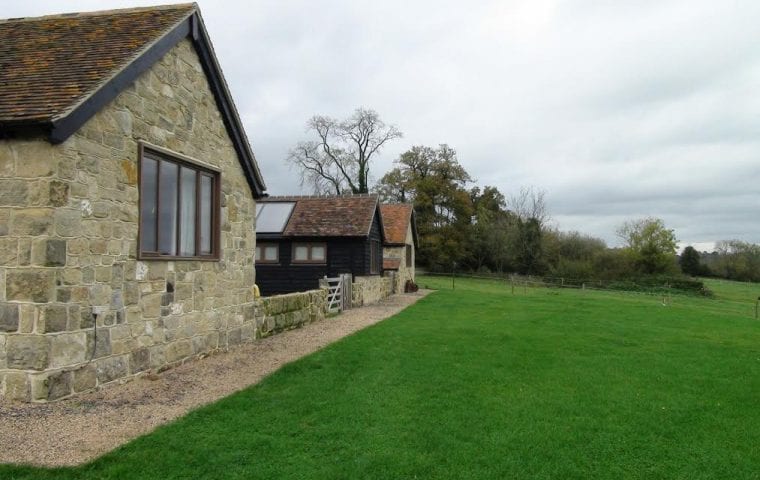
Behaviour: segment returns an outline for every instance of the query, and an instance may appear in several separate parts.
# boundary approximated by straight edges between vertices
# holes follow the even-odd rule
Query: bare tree
[[[375,110],[360,107],[355,110],[352,116],[344,120],[339,120],[324,116],[313,116],[307,124],[307,130],[315,132],[317,139],[300,142],[290,151],[287,161],[301,170],[301,184],[310,183],[316,193],[368,193],[368,186],[371,161],[384,144],[391,140],[402,137],[402,133],[394,125],[386,125]]]
[[[545,199],[546,192],[543,190],[539,190],[532,187],[521,187],[519,193],[510,197],[507,203],[510,210],[519,218],[524,221],[531,219],[536,220],[542,229],[550,219]]]

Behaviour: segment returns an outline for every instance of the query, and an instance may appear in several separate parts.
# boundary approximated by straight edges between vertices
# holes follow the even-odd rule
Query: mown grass
[[[454,479],[513,478],[636,478],[731,479],[760,478],[760,324],[730,300],[678,297],[666,308],[656,297],[573,290],[519,289],[514,293],[502,282],[458,280],[453,291],[449,279],[422,278],[419,283],[441,289],[399,315],[289,365],[255,386],[194,412],[83,467],[71,469],[43,469],[9,466],[0,467],[0,478],[283,478],[346,479],[449,478]]]

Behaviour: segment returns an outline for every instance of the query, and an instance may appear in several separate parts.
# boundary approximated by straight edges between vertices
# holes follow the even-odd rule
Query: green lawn
[[[402,313],[282,369],[258,385],[197,411],[81,468],[52,470],[0,466],[0,478],[212,478],[405,479],[422,478],[479,479],[489,478],[620,479],[634,478],[729,479],[760,478],[760,323],[752,318],[752,297],[741,303],[744,294],[729,285],[713,299],[674,297],[672,306],[663,307],[657,297],[573,290],[517,289],[514,296],[504,282],[458,280],[454,291],[448,279],[423,278],[419,283],[442,289]]]

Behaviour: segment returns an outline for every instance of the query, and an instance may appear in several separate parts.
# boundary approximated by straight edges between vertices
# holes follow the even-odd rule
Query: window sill
[[[195,261],[212,262],[216,262],[220,261],[220,256],[210,257],[190,257],[174,256],[152,255],[138,255],[137,258],[138,261]]]

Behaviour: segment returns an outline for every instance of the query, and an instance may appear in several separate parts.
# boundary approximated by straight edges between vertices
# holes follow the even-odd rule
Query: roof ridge
[[[194,2],[187,3],[169,4],[152,6],[120,8],[118,9],[98,10],[85,12],[70,12],[30,17],[19,17],[3,19],[0,18],[0,23],[17,23],[29,21],[49,20],[60,18],[72,18],[98,16],[128,13],[135,13],[149,11],[155,11],[176,9],[191,8],[198,10],[198,4]]]
[[[329,195],[271,195],[265,198],[259,200],[263,201],[279,199],[324,199],[347,198],[369,198],[378,197],[378,194],[361,193],[363,194],[351,194]]]

